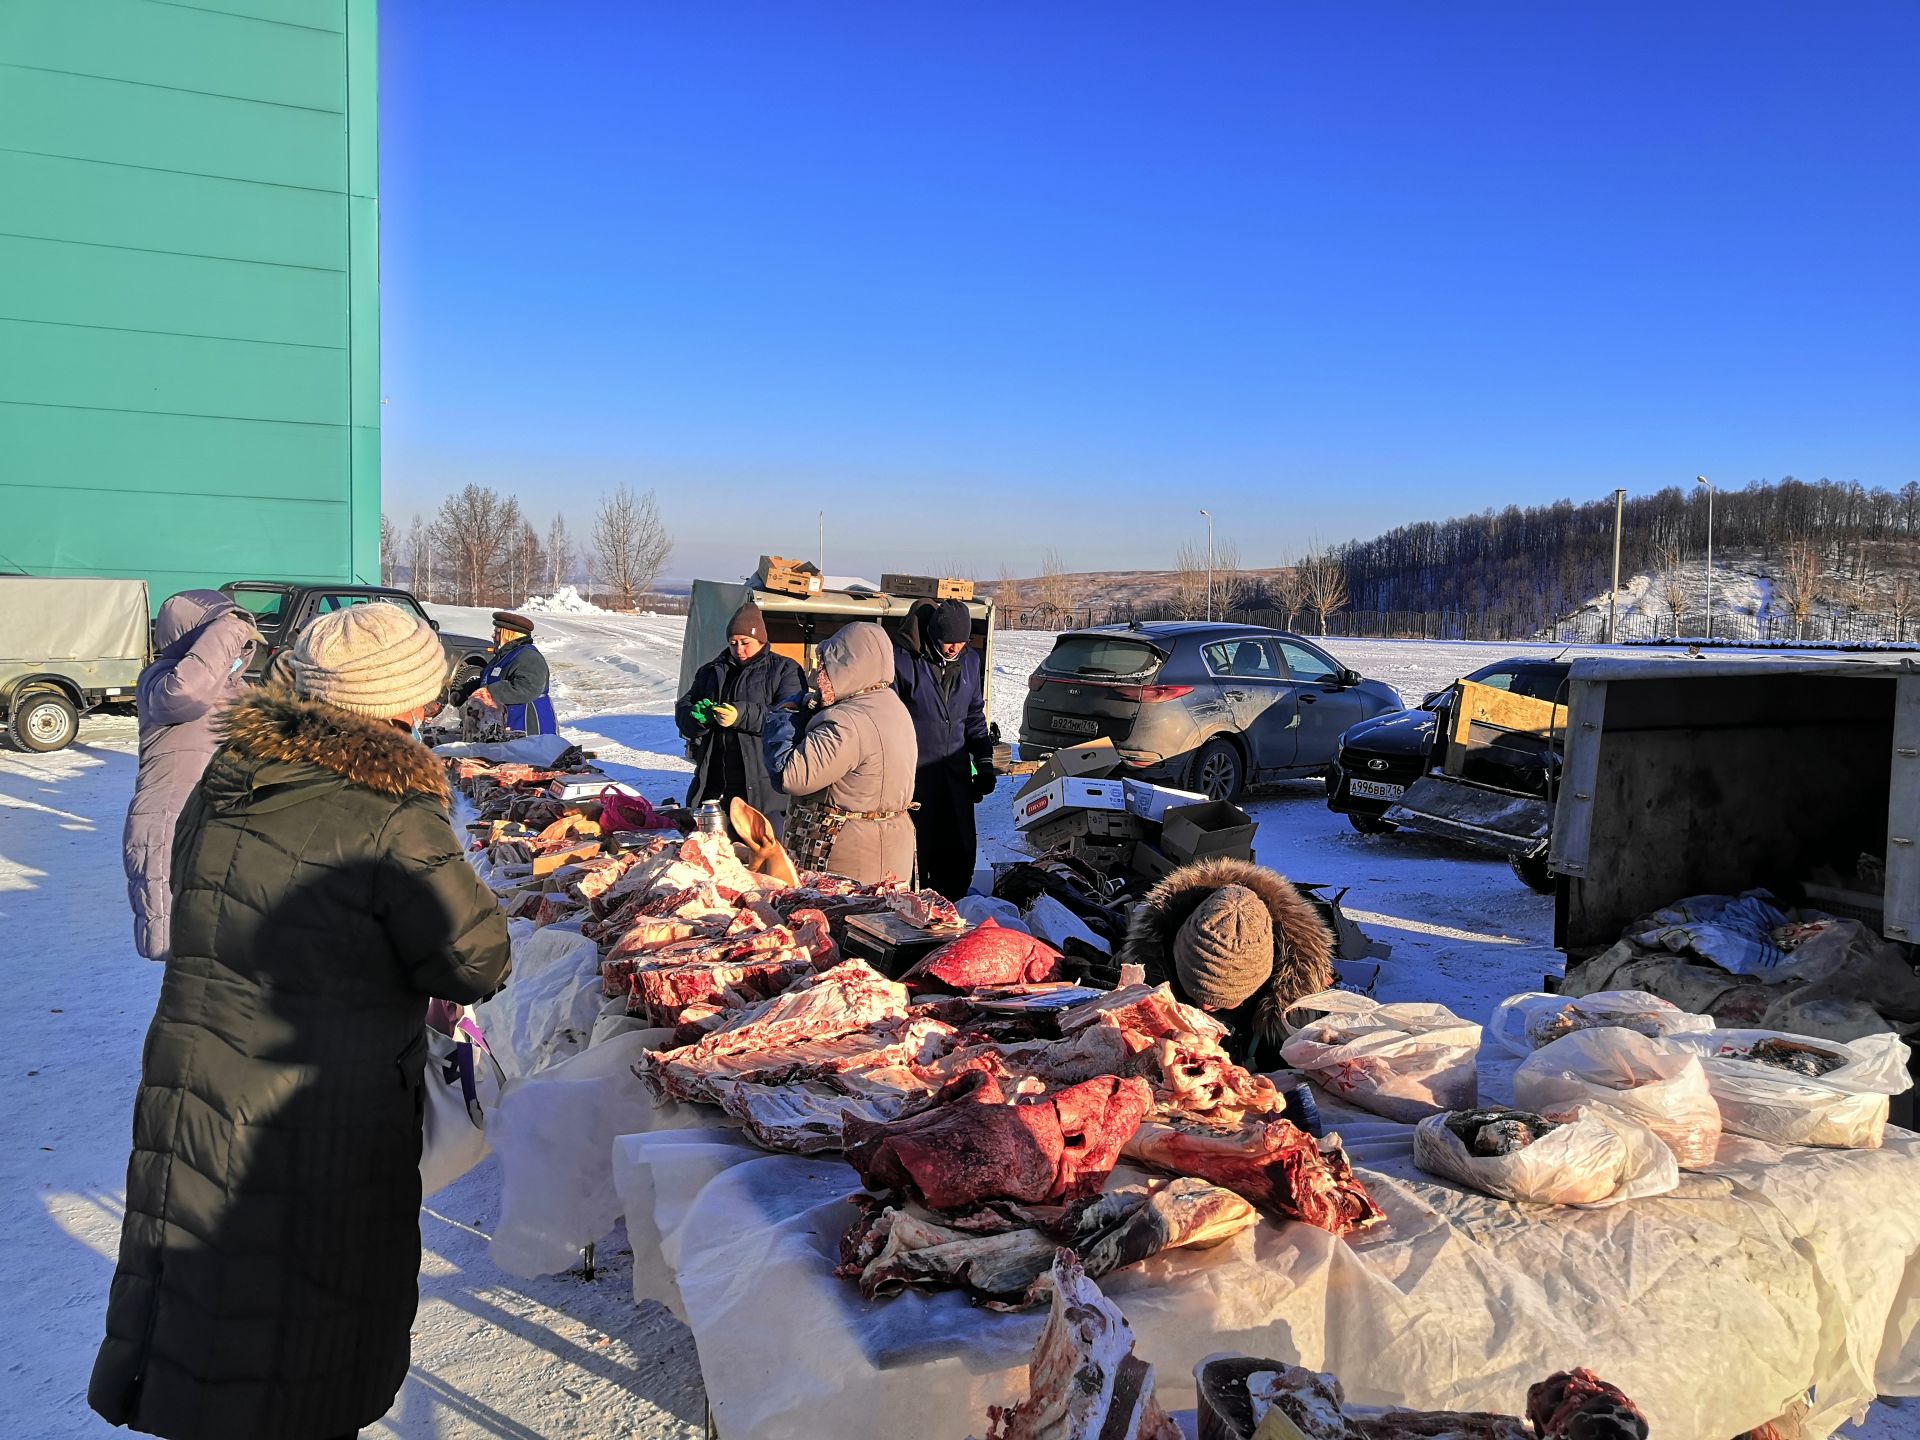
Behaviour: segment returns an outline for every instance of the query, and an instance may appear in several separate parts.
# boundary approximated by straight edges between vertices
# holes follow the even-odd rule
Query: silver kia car
[[[1362,721],[1403,706],[1391,686],[1361,677],[1315,643],[1287,631],[1215,622],[1148,622],[1064,632],[1030,679],[1019,736],[1022,757],[1033,758],[1053,749],[1100,737],[1110,738],[1125,758],[1129,774],[1227,800],[1251,784],[1322,774],[1335,758],[1341,733]]]

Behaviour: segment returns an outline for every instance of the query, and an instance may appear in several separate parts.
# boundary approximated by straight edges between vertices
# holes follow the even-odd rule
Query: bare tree
[[[1673,638],[1679,636],[1683,616],[1687,609],[1689,597],[1687,579],[1689,555],[1678,539],[1666,538],[1657,542],[1654,550],[1655,590],[1669,610]]]
[[[1307,605],[1307,598],[1305,578],[1300,565],[1288,565],[1281,568],[1272,584],[1272,593],[1276,606],[1283,614],[1283,628],[1292,628],[1294,617]]]
[[[1227,618],[1235,611],[1248,608],[1258,587],[1254,579],[1242,567],[1237,543],[1227,542],[1216,546],[1214,560],[1214,614],[1220,618]]]
[[[1796,639],[1805,640],[1808,617],[1821,592],[1823,574],[1820,548],[1812,540],[1803,538],[1789,542],[1783,549],[1781,566],[1787,604],[1796,624]]]
[[[1034,607],[1046,624],[1058,625],[1066,622],[1072,614],[1077,599],[1076,586],[1066,571],[1064,561],[1057,550],[1048,550],[1043,560],[1040,574],[1035,583]]]
[[[517,499],[502,496],[490,488],[470,484],[443,502],[433,526],[435,544],[449,562],[455,595],[463,605],[480,605],[488,600],[504,578],[499,569],[523,523]]]
[[[592,538],[607,585],[625,609],[635,608],[638,597],[651,591],[672,552],[673,542],[659,513],[653,491],[638,494],[623,482],[612,494],[604,497],[593,525]]]
[[[542,587],[547,571],[546,555],[538,534],[529,523],[523,520],[517,533],[513,536],[508,548],[505,567],[508,573],[509,603],[514,604],[531,597]]]
[[[424,602],[435,598],[430,592],[430,559],[432,543],[431,530],[417,512],[409,527],[404,544],[409,588]]]
[[[1900,643],[1905,643],[1907,625],[1914,612],[1916,597],[1916,586],[1913,578],[1905,573],[1896,577],[1892,586],[1890,598],[1890,611],[1897,628],[1896,640]]]
[[[1189,542],[1181,544],[1176,554],[1173,592],[1170,603],[1176,619],[1195,620],[1203,617],[1209,605],[1209,578],[1206,552],[1202,546]]]
[[[1319,550],[1304,557],[1299,566],[1306,604],[1317,614],[1320,635],[1326,635],[1329,616],[1348,606],[1349,596],[1346,569],[1338,555],[1331,550]]]
[[[572,539],[564,516],[556,513],[548,528],[546,540],[546,552],[551,592],[557,592],[567,581],[567,574],[571,566]]]
[[[395,586],[397,577],[399,533],[391,518],[383,512],[380,519],[379,564],[381,585]]]
[[[1001,564],[993,593],[995,604],[1002,617],[1002,622],[1012,628],[1017,624],[1023,614],[1024,585],[1007,564]]]

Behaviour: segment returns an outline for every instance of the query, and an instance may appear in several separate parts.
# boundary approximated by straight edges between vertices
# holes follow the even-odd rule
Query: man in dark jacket
[[[676,726],[689,743],[697,771],[686,798],[689,806],[716,799],[724,807],[737,796],[773,820],[778,831],[787,809],[787,797],[769,781],[761,735],[767,714],[778,705],[798,700],[805,686],[797,663],[770,650],[765,618],[757,606],[748,601],[729,620],[727,649],[699,669],[690,690],[675,705]]]
[[[502,611],[493,613],[495,653],[479,678],[454,695],[456,706],[476,697],[491,709],[501,710],[505,727],[532,735],[557,733],[557,722],[549,693],[549,665],[533,644],[534,622],[519,613]]]
[[[917,835],[919,882],[956,901],[969,890],[976,852],[975,804],[995,789],[992,739],[985,716],[982,658],[969,644],[973,623],[966,603],[951,599],[917,607],[895,640],[895,688],[913,718],[918,746],[914,820]]]
[[[322,1440],[351,1435],[387,1412],[408,1370],[420,1257],[419,1209],[428,997],[473,1003],[498,988],[510,962],[504,913],[465,860],[451,826],[443,768],[408,732],[445,686],[446,664],[434,631],[406,610],[376,602],[320,617],[299,639],[292,667],[298,694],[256,692],[229,710],[227,738],[180,814],[173,855],[172,949],[142,1060],[119,1258],[88,1402],[110,1422],[175,1440]]]

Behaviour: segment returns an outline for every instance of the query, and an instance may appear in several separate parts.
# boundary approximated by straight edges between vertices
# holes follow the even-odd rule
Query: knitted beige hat
[[[302,632],[292,652],[291,664],[298,694],[376,720],[397,717],[439,699],[449,671],[437,634],[414,614],[391,603],[377,602],[358,605],[318,617]]]
[[[1272,916],[1263,901],[1249,888],[1229,883],[1212,892],[1184,921],[1174,937],[1172,948],[1175,969],[1182,988],[1193,1003],[1219,1010],[1233,1009],[1245,1001],[1273,976],[1275,961]]]

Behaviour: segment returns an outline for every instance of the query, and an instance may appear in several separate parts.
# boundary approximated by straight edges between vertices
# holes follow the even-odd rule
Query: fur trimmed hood
[[[451,796],[443,767],[431,752],[389,722],[362,717],[323,703],[272,691],[253,693],[232,706],[221,726],[230,747],[241,756],[261,761],[310,764],[333,773],[354,784],[398,800],[418,793],[448,805]]]
[[[1272,920],[1275,951],[1273,976],[1256,996],[1233,1013],[1251,1016],[1255,1039],[1277,1047],[1283,1037],[1281,1014],[1297,999],[1331,987],[1336,939],[1314,908],[1285,877],[1271,869],[1232,857],[1215,857],[1184,866],[1159,882],[1133,912],[1117,961],[1144,965],[1150,983],[1169,982],[1179,991],[1172,950],[1175,933],[1208,896],[1225,885],[1242,885],[1263,902]]]

